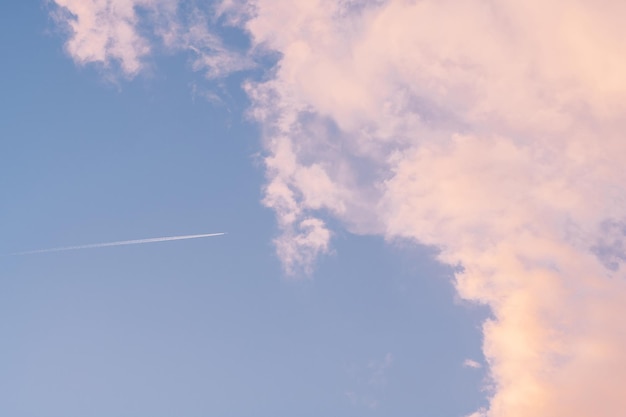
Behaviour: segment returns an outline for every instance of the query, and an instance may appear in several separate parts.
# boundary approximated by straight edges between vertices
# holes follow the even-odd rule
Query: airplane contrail
[[[26,255],[44,253],[66,251],[97,248],[116,246],[130,245],[150,243],[181,240],[194,239],[216,236],[224,235],[227,233],[211,233],[209,234],[203,234],[179,236],[163,237],[142,239],[122,241],[103,243],[99,243],[74,246],[61,247],[46,249],[28,251],[13,253],[8,256]]]

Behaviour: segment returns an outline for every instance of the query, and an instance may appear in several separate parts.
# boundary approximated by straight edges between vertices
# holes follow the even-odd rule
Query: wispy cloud
[[[467,368],[478,369],[482,368],[482,365],[478,362],[474,360],[470,359],[465,359],[463,363],[463,366]]]
[[[392,353],[388,353],[381,359],[374,359],[369,361],[366,366],[357,366],[350,370],[354,379],[355,387],[345,393],[346,396],[353,406],[363,406],[372,409],[379,407],[381,403],[381,399],[383,395],[388,382],[387,379],[388,370],[392,367],[394,360]]]
[[[202,10],[181,0],[50,0],[54,6],[53,15],[59,25],[67,29],[68,39],[66,43],[67,52],[78,64],[98,64],[110,70],[117,65],[125,77],[134,77],[146,67],[148,58],[155,49],[167,53],[184,52],[190,53],[193,69],[204,72],[207,77],[214,78],[221,77],[253,66],[253,61],[244,52],[231,50],[224,45],[221,38],[214,33],[218,16],[226,12],[212,6]]]
[[[372,360],[368,365],[368,367],[371,373],[368,383],[372,385],[377,385],[381,386],[386,385],[387,381],[386,376],[388,369],[392,367],[393,361],[393,356],[391,353],[387,353],[383,359],[379,361]]]

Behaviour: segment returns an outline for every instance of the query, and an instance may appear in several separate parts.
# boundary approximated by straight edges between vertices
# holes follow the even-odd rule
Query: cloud
[[[463,366],[467,368],[478,369],[482,368],[482,365],[478,362],[474,360],[470,359],[465,359],[463,363]]]
[[[487,413],[485,409],[481,409],[481,410],[475,412],[465,417],[483,417],[487,416]]]
[[[346,392],[345,394],[353,406],[363,406],[372,409],[377,408],[382,402],[380,398],[384,393],[387,383],[387,375],[390,368],[392,367],[394,360],[392,353],[388,353],[381,359],[370,360],[366,367],[357,366],[349,370],[359,388],[357,388]]]
[[[606,227],[607,223],[622,225],[625,217],[624,116],[626,97],[626,61],[622,41],[626,35],[619,19],[626,6],[613,2],[591,3],[579,1],[482,1],[280,1],[259,0],[254,2],[256,13],[245,25],[256,45],[280,52],[281,58],[273,78],[247,87],[255,106],[252,112],[264,128],[267,172],[266,204],[275,209],[283,234],[276,240],[287,271],[310,270],[316,256],[329,249],[331,232],[311,238],[293,226],[315,218],[326,231],[328,216],[339,220],[352,232],[381,234],[390,240],[405,239],[440,248],[439,260],[458,267],[456,286],[461,297],[490,306],[494,317],[484,324],[484,350],[494,387],[487,413],[491,417],[621,415],[626,401],[620,393],[626,377],[626,325],[614,318],[625,314],[626,282],[620,267],[623,262],[623,227]]]
[[[214,32],[219,25],[217,21],[223,12],[214,8],[202,9],[179,0],[51,0],[55,6],[53,14],[58,24],[68,29],[67,52],[79,65],[92,64],[99,64],[109,69],[117,64],[125,77],[134,77],[146,67],[146,60],[155,49],[172,53],[184,51],[192,55],[192,68],[197,71],[203,71],[208,78],[216,78],[225,76],[233,72],[251,68],[254,62],[242,52],[227,48]]]
[[[623,270],[626,205],[626,172],[623,167],[626,98],[625,3],[610,1],[555,0],[548,3],[535,0],[436,0],[301,0],[227,1],[217,6],[218,13],[249,32],[254,53],[265,50],[279,55],[277,67],[262,81],[244,85],[253,105],[249,112],[262,126],[267,181],[264,203],[275,211],[281,233],[276,240],[277,251],[288,274],[309,273],[320,255],[331,251],[330,218],[356,233],[380,234],[390,240],[403,239],[438,248],[440,261],[457,266],[456,285],[460,297],[490,306],[494,317],[483,325],[484,353],[493,384],[489,408],[474,414],[492,417],[547,417],[555,415],[621,417],[626,406],[626,324],[619,318],[626,313],[626,281]],[[67,20],[72,30],[67,51],[80,63],[117,61],[128,75],[138,72],[151,46],[138,28],[137,8],[153,7],[153,1],[56,1],[74,15]],[[223,56],[208,30],[195,37],[184,28],[173,31],[171,44]],[[220,74],[232,67],[201,60]]]
[[[142,67],[142,60],[150,51],[149,42],[140,34],[138,26],[139,19],[136,10],[140,6],[150,8],[155,7],[155,2],[148,0],[53,0],[58,7],[55,15],[59,23],[66,25],[69,29],[70,37],[66,45],[67,51],[77,63],[82,64],[97,62],[108,66],[113,62],[117,62],[125,74],[132,75],[138,73]]]
[[[371,374],[368,382],[371,385],[376,385],[383,386],[387,384],[386,374],[388,370],[392,366],[394,357],[391,353],[387,353],[384,358],[380,361],[371,361],[368,365],[369,370],[370,368]]]

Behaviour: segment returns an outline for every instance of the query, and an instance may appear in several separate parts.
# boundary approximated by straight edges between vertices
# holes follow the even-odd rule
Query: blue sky
[[[0,414],[13,416],[404,415],[479,417],[624,417],[626,374],[626,234],[626,113],[625,4],[576,0],[439,1],[435,0],[49,0],[34,2],[7,1],[0,6],[3,57],[0,184],[3,188],[0,308]],[[13,253],[62,247],[227,231],[211,238],[20,255]]]
[[[268,151],[264,125],[250,118],[251,99],[240,87],[245,80],[266,76],[276,58],[261,58],[253,69],[209,80],[193,68],[193,55],[183,51],[151,56],[147,68],[130,78],[117,67],[76,63],[64,47],[67,37],[50,16],[50,4],[7,0],[0,5],[2,66],[0,136],[0,188],[4,190],[0,212],[2,253],[102,242],[199,233],[228,232],[226,236],[205,239],[0,258],[0,414],[13,417],[220,416],[465,416],[486,405],[485,370],[462,366],[467,358],[482,363],[480,326],[488,311],[458,297],[451,282],[454,269],[434,261],[434,250],[406,241],[385,242],[384,236],[355,232],[360,228],[324,212],[320,216],[333,227],[333,239],[326,254],[316,259],[310,276],[289,277],[272,241],[283,232],[273,206],[262,203],[268,179],[263,160]],[[219,32],[232,47],[246,48],[242,32],[232,28]],[[219,95],[221,102],[206,99],[207,92]]]

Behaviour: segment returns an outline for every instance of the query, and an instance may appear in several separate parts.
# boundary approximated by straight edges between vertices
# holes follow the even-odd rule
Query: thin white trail
[[[213,233],[209,234],[202,234],[181,236],[163,237],[143,239],[122,241],[103,243],[90,244],[75,246],[62,247],[29,251],[20,252],[9,254],[9,256],[14,256],[35,254],[44,253],[66,251],[88,249],[117,246],[151,243],[181,240],[196,239],[224,235],[227,233]]]

